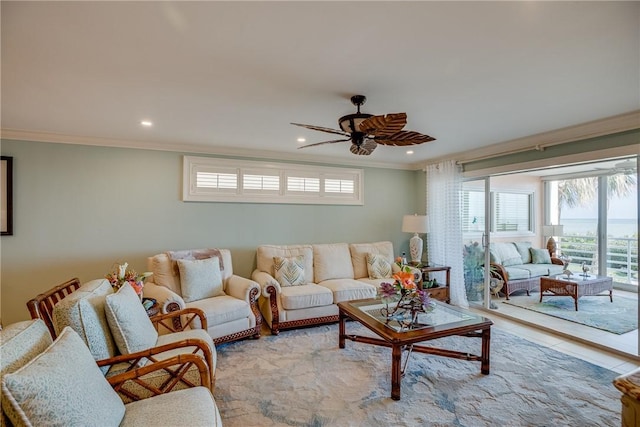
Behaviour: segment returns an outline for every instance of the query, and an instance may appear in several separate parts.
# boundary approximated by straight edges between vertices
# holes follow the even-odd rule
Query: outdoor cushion
[[[522,260],[522,264],[527,264],[533,262],[531,261],[531,257],[530,248],[532,247],[532,243],[530,242],[514,242],[516,249],[520,255]]]
[[[335,279],[354,279],[354,272],[348,244],[344,243],[338,243],[336,244],[325,244],[313,245],[314,259],[314,283],[319,283],[326,280]]]
[[[10,420],[16,425],[112,425],[117,427],[125,414],[125,405],[104,377],[82,339],[70,328],[65,328],[53,344],[26,365],[14,373],[5,375],[2,384],[2,390],[13,410],[8,412],[10,417],[17,414],[19,418]]]
[[[513,243],[491,243],[490,252],[492,258],[491,262],[501,264],[506,267],[508,266],[515,265],[523,264],[522,258]],[[495,259],[496,261],[492,260]]]
[[[329,305],[333,304],[333,295],[331,291],[325,287],[314,284],[308,284],[304,285],[291,287],[285,287],[281,289],[281,300],[283,308],[287,310],[294,310]]]
[[[528,270],[520,268],[516,268],[519,266],[512,266],[508,267],[505,267],[506,272],[507,270],[508,275],[508,279],[509,281],[513,280],[522,279],[529,279],[530,277],[530,273]]]
[[[532,259],[532,263],[537,264],[551,264],[551,260],[549,252],[547,249],[539,249],[531,248],[530,250]]]
[[[508,268],[512,268],[523,269],[529,271],[529,277],[531,278],[545,276],[549,274],[549,264],[527,264],[523,265],[512,266]],[[509,279],[512,279],[511,275]]]
[[[182,296],[185,302],[190,302],[218,296],[224,295],[223,285],[218,256],[204,259],[196,260],[179,259],[177,262],[180,273],[180,277]]]
[[[128,354],[148,349],[154,346],[158,338],[158,334],[134,290],[127,282],[115,294],[106,296],[106,309],[105,309],[107,320],[117,346],[122,354]]]
[[[326,280],[318,284],[332,291],[334,303],[337,303],[342,301],[373,298],[377,295],[377,288],[374,286],[364,282],[352,279],[337,279],[333,280]]]

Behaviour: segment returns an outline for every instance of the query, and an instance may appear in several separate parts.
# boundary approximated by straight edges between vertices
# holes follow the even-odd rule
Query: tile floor
[[[494,299],[498,309],[486,311],[480,308],[471,309],[494,321],[494,327],[516,334],[528,340],[574,356],[619,373],[626,373],[640,367],[640,356],[638,356],[638,330],[621,335],[614,334],[594,328],[589,327],[502,303],[503,298]],[[614,290],[614,301],[616,295],[629,294],[622,291]]]

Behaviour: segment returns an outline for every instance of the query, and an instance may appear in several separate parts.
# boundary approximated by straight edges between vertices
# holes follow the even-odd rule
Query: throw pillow
[[[538,249],[532,248],[530,249],[531,253],[532,261],[535,264],[552,264],[551,260],[550,255],[547,249]]]
[[[122,354],[128,354],[148,349],[156,345],[158,334],[147,314],[138,296],[129,284],[125,283],[116,293],[106,296],[106,303],[105,310],[108,324],[117,346]]]
[[[292,286],[305,285],[304,256],[300,255],[293,257],[273,257],[275,277],[282,287]]]
[[[180,277],[182,296],[185,302],[190,302],[218,296],[224,295],[222,276],[218,257],[196,260],[191,260],[181,259],[177,261],[180,273]]]
[[[382,279],[391,277],[392,269],[391,263],[389,261],[387,256],[381,254],[369,253],[366,256],[368,274],[370,279]]]
[[[4,375],[2,385],[3,395],[9,397],[4,403],[9,405],[13,410],[6,411],[14,425],[119,425],[124,416],[125,410],[124,404],[105,378],[85,344],[75,331],[67,327],[62,332],[55,342],[30,362],[14,373]]]

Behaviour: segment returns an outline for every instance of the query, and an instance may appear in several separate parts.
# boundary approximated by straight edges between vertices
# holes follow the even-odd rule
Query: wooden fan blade
[[[360,125],[360,131],[368,135],[379,136],[383,136],[392,135],[402,130],[406,123],[407,118],[406,113],[390,113],[392,114],[373,116],[363,121]]]
[[[392,135],[379,138],[378,136],[374,138],[378,144],[396,146],[401,146],[416,145],[436,140],[433,137],[416,132],[412,131],[401,131]]]
[[[350,134],[347,133],[340,130],[311,125],[302,124],[296,123],[292,123],[290,124],[313,130],[325,132],[339,135],[344,136],[350,137]]]
[[[378,144],[373,140],[367,139],[359,146],[355,144],[351,144],[350,150],[353,154],[360,155],[370,155],[374,151]]]
[[[306,145],[298,147],[298,149],[311,147],[327,144],[350,141],[350,139],[336,139],[338,140],[333,140],[320,142]]]

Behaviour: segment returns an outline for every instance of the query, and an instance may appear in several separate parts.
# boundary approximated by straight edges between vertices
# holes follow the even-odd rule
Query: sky
[[[637,219],[638,215],[637,188],[636,189],[631,196],[622,199],[614,197],[610,201],[610,205],[608,211],[608,215],[609,219]],[[589,206],[583,207],[570,208],[564,207],[562,210],[562,217],[567,219],[588,218],[597,218],[597,203],[595,199]]]

